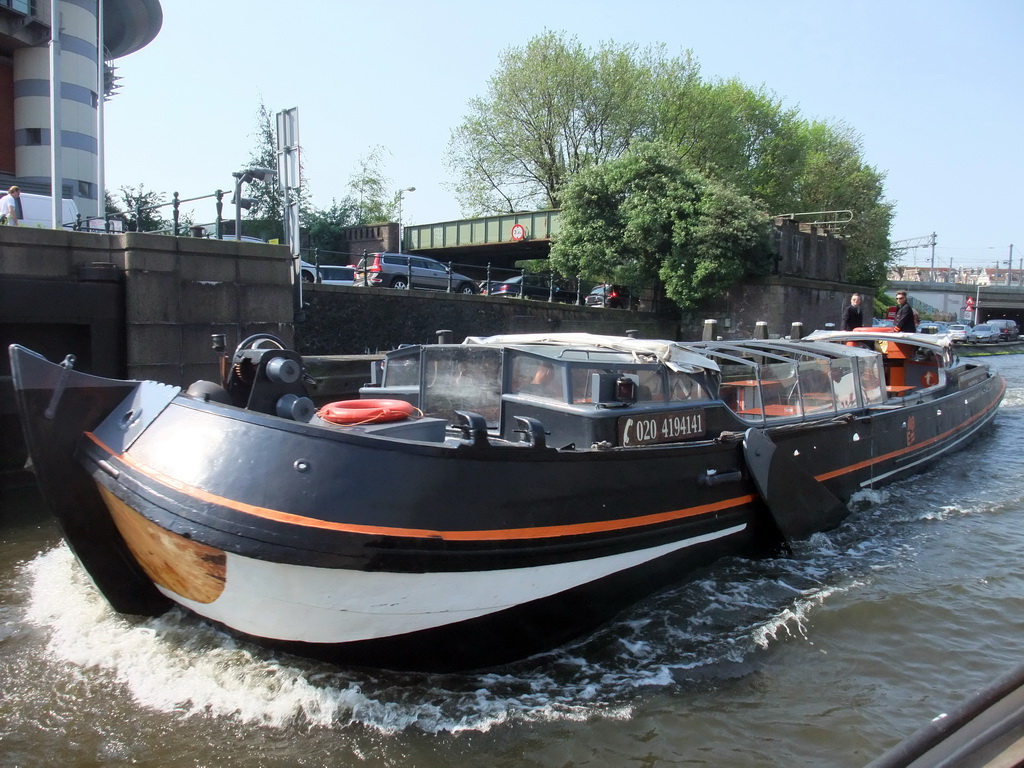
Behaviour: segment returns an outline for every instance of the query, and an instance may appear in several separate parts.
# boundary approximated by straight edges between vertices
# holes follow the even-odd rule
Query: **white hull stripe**
[[[225,590],[213,603],[197,603],[161,587],[160,592],[196,613],[241,632],[268,639],[314,643],[344,643],[399,635],[443,626],[484,616],[565,591],[644,564],[670,553],[739,533],[747,527],[743,524],[653,548],[586,560],[532,567],[491,571],[423,573],[368,572],[267,562],[227,553]]]

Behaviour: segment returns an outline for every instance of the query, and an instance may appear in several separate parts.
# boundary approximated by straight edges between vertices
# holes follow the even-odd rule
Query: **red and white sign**
[[[966,303],[968,310],[972,309],[974,305],[974,298],[972,297],[967,297],[966,302]]]
[[[525,227],[521,224],[516,223],[511,230],[511,239],[514,241],[520,241],[524,239],[526,235]]]

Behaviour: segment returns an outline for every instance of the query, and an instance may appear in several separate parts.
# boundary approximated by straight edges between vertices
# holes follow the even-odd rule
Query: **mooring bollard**
[[[799,339],[803,338],[803,322],[793,322],[791,325],[790,339]]]
[[[451,344],[453,332],[450,330],[437,330],[436,333],[438,341],[436,342],[439,344]]]
[[[633,339],[637,339],[639,335],[639,331],[635,329],[630,329],[625,332],[626,337]]]
[[[768,339],[768,325],[766,321],[756,321],[755,326],[754,334],[753,338],[758,339]]]
[[[711,341],[716,340],[716,332],[717,320],[713,319],[706,319],[704,322],[704,326],[702,340],[705,341]]]

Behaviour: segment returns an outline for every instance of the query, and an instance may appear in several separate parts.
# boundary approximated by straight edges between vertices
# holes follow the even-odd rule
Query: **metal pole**
[[[931,236],[931,240],[930,244],[931,248],[931,273],[930,282],[935,282],[935,255],[936,237],[936,233],[933,232]]]
[[[61,77],[60,0],[51,0],[51,33],[49,47],[50,85],[50,149],[51,171],[51,222],[54,229],[58,228],[62,223],[63,174],[61,152],[61,102],[62,98]]]
[[[241,174],[236,177],[235,188],[235,240],[240,242],[241,218],[241,196],[242,176]]]
[[[105,174],[104,126],[105,66],[105,39],[103,30],[104,20],[104,0],[98,0],[97,13],[98,30],[97,61],[97,91],[98,97],[97,116],[97,215],[106,215]]]

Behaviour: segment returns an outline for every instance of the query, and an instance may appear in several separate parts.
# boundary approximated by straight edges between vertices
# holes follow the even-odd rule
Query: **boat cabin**
[[[544,336],[522,335],[469,339],[463,344],[410,346],[388,354],[379,380],[361,390],[362,396],[408,399],[426,415],[461,426],[464,435],[511,442],[542,442],[553,447],[583,450],[695,440],[750,427],[827,418],[841,413],[891,405],[945,385],[950,354],[934,343],[920,344],[908,339],[820,340],[756,340],[703,342],[684,344],[576,334]]]

